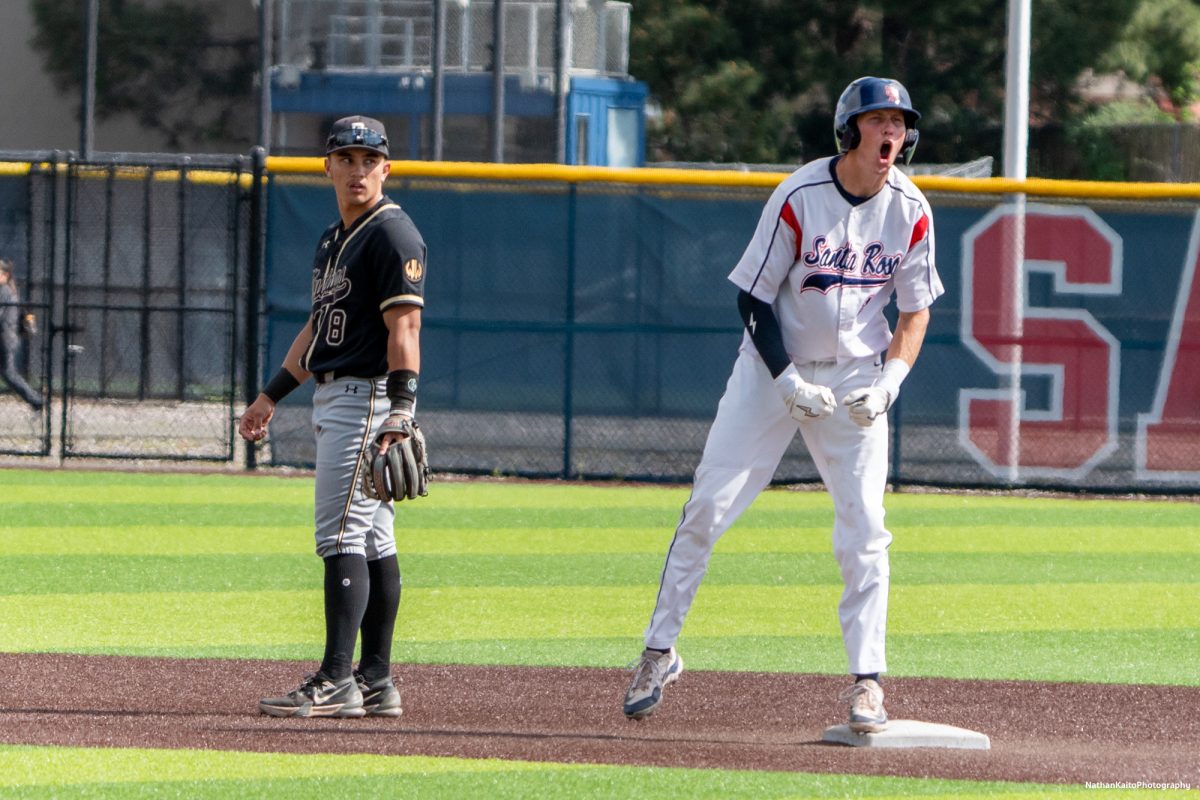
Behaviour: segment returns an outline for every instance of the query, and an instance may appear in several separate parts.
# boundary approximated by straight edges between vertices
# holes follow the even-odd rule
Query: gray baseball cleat
[[[874,733],[883,731],[887,727],[888,719],[884,706],[884,693],[877,681],[866,679],[857,682],[851,687],[840,694],[839,699],[850,703],[849,730],[858,733]]]
[[[623,710],[628,719],[640,720],[650,716],[661,701],[664,687],[679,679],[683,669],[683,661],[672,646],[665,654],[656,650],[645,649],[636,665],[633,678],[625,696]]]
[[[398,717],[402,715],[401,696],[390,675],[368,682],[361,672],[355,671],[354,676],[363,698],[363,707],[367,716],[375,716]]]
[[[297,689],[284,696],[259,700],[260,713],[278,717],[361,717],[365,715],[362,694],[353,675],[335,681],[318,673],[307,676]]]

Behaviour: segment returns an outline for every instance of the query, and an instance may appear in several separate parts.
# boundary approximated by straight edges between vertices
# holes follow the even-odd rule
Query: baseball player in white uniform
[[[663,689],[681,675],[683,663],[674,647],[718,539],[768,484],[798,429],[834,503],[833,549],[845,583],[838,610],[853,685],[841,696],[850,706],[850,728],[858,732],[880,731],[888,724],[878,675],[886,670],[885,637],[889,578],[888,548],[892,538],[884,523],[884,497],[888,467],[888,412],[919,352],[928,322],[930,305],[944,291],[935,267],[931,208],[924,196],[894,164],[910,160],[918,138],[915,112],[905,87],[893,80],[865,76],[851,83],[840,96],[834,118],[838,155],[807,163],[782,182],[767,201],[752,239],[728,279],[739,289],[738,306],[745,325],[743,340],[694,477],[692,492],[667,553],[656,603],[623,708],[629,719],[647,718],[661,701]],[[893,335],[883,311],[894,293],[900,317]]]

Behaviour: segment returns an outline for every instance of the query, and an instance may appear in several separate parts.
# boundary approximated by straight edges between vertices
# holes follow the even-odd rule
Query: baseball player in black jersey
[[[318,670],[288,695],[260,700],[260,712],[274,716],[400,716],[400,696],[390,676],[390,653],[401,588],[394,533],[394,503],[369,497],[362,489],[363,455],[375,441],[384,450],[405,436],[392,430],[413,424],[420,361],[419,336],[427,251],[420,233],[406,213],[382,193],[390,169],[386,131],[379,121],[354,115],[333,123],[326,144],[325,172],[333,184],[341,217],[321,235],[312,269],[312,313],[288,350],[281,368],[243,413],[238,432],[249,442],[263,439],[277,402],[311,376],[316,380],[312,416],[316,442],[315,499],[315,551],[324,561],[325,654]],[[355,644],[361,630],[362,643],[358,670],[352,668]]]

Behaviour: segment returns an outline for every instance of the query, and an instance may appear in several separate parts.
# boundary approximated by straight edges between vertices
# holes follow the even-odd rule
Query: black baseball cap
[[[332,124],[326,144],[326,155],[345,149],[354,148],[362,148],[376,152],[386,157],[389,155],[387,134],[383,123],[375,119],[358,115],[341,118]]]

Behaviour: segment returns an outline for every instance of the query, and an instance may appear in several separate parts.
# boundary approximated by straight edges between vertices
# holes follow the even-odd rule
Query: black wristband
[[[261,392],[276,405],[287,395],[300,385],[299,381],[285,368],[281,368],[263,388]]]
[[[418,382],[418,373],[412,370],[404,369],[398,369],[389,372],[387,378],[386,393],[391,403],[390,413],[398,413],[412,416],[414,412],[417,386]]]

